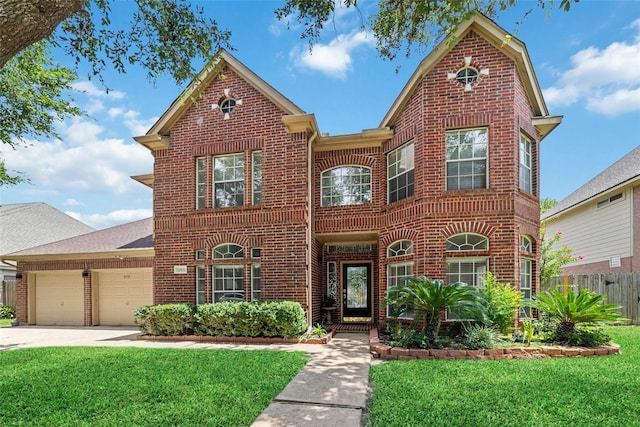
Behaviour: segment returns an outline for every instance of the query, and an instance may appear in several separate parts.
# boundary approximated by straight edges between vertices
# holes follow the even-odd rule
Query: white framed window
[[[396,257],[413,254],[413,242],[410,240],[400,240],[390,244],[387,248],[387,257],[389,258]]]
[[[528,236],[522,235],[520,239],[520,251],[523,252],[532,253],[533,251],[533,243],[532,239]]]
[[[213,181],[215,200],[214,207],[219,208],[238,206],[242,206],[244,202],[244,153],[238,153],[227,155],[214,157]]]
[[[520,289],[523,295],[523,306],[520,315],[524,317],[530,317],[531,313],[531,308],[525,305],[531,300],[532,294],[532,268],[533,264],[532,260],[522,258],[520,261]]]
[[[195,260],[204,260],[205,258],[205,250],[196,250],[195,253]]]
[[[234,244],[225,243],[217,246],[213,249],[212,254],[212,259],[240,259],[244,258],[244,252],[242,247],[238,245]]]
[[[447,267],[446,280],[447,284],[461,282],[474,287],[483,287],[485,283],[483,279],[488,270],[488,258],[484,257],[480,257],[476,258],[451,258],[447,259]]]
[[[251,258],[260,258],[261,256],[261,248],[251,248]]]
[[[251,301],[261,301],[261,264],[257,263],[253,263],[251,267]]]
[[[390,152],[387,156],[387,176],[388,198],[388,203],[392,203],[405,198],[413,196],[414,192],[414,143],[410,142],[397,149]]]
[[[484,189],[488,187],[488,128],[480,128],[478,129],[470,129],[450,131],[446,132],[446,190]]]
[[[371,203],[371,169],[364,166],[351,165],[335,167],[322,172],[321,177],[321,206],[336,206],[362,204],[367,204]]]
[[[407,280],[413,277],[413,262],[403,262],[399,263],[391,263],[387,265],[387,297],[394,288],[405,285]],[[400,307],[393,305],[387,305],[386,310],[386,317],[398,317],[404,319],[413,319],[413,312],[409,309],[399,316],[397,315],[402,307]]]
[[[262,196],[262,151],[253,151],[252,154],[252,204],[257,205],[261,204]]]
[[[206,281],[205,272],[205,266],[201,265],[197,265],[195,269],[196,275],[196,302],[198,305],[206,303],[206,294],[205,285]]]
[[[623,198],[623,193],[619,193],[617,194],[612,196],[597,203],[597,207],[600,208],[607,206],[616,201],[624,199]]]
[[[489,249],[489,239],[483,235],[472,233],[463,233],[449,237],[446,242],[446,251],[453,251],[462,252],[467,251],[485,251]]]
[[[201,209],[205,208],[206,198],[206,184],[207,186],[206,177],[206,157],[197,157],[196,160],[196,209]]]
[[[526,192],[533,193],[532,178],[532,141],[522,134],[520,134],[520,189]]]
[[[244,267],[241,265],[212,265],[213,279],[213,302],[234,301],[244,301]]]

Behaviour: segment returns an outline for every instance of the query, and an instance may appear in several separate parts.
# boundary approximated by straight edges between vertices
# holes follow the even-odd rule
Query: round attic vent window
[[[471,67],[465,67],[461,69],[456,73],[456,80],[462,84],[469,85],[473,83],[477,80],[479,72],[475,68]]]
[[[236,103],[235,99],[231,98],[227,98],[221,103],[220,108],[221,112],[227,114],[231,113],[235,107]]]

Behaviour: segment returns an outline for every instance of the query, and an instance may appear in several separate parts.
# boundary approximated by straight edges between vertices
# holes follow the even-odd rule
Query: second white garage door
[[[98,307],[98,321],[100,325],[109,326],[134,325],[133,309],[145,305],[153,304],[152,285],[152,268],[143,268],[141,269],[113,270],[98,271],[97,291]]]

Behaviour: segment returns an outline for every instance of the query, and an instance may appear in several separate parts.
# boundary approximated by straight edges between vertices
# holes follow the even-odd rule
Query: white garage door
[[[41,325],[49,325],[80,326],[84,325],[84,290],[83,279],[80,271],[59,273],[49,272],[36,274],[35,290],[36,324]]]
[[[105,326],[134,325],[133,309],[145,305],[153,304],[152,285],[152,268],[144,268],[145,269],[110,270],[98,272],[98,310],[99,324]]]

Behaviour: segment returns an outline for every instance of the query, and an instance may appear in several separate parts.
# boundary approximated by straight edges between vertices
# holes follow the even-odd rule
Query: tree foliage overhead
[[[517,0],[380,0],[376,12],[367,18],[372,32],[377,41],[377,49],[382,58],[393,60],[403,49],[406,57],[410,56],[413,48],[429,46],[455,31],[461,23],[470,18],[474,12],[479,12],[491,18],[495,17],[498,13],[511,9],[517,4]],[[276,9],[276,18],[283,20],[291,17],[303,27],[301,38],[308,40],[311,45],[319,39],[326,24],[331,22],[338,6],[359,8],[358,0],[286,0],[283,7]],[[537,5],[542,8],[555,7],[568,11],[573,3],[580,0],[537,0]],[[363,20],[363,28],[367,24]]]

